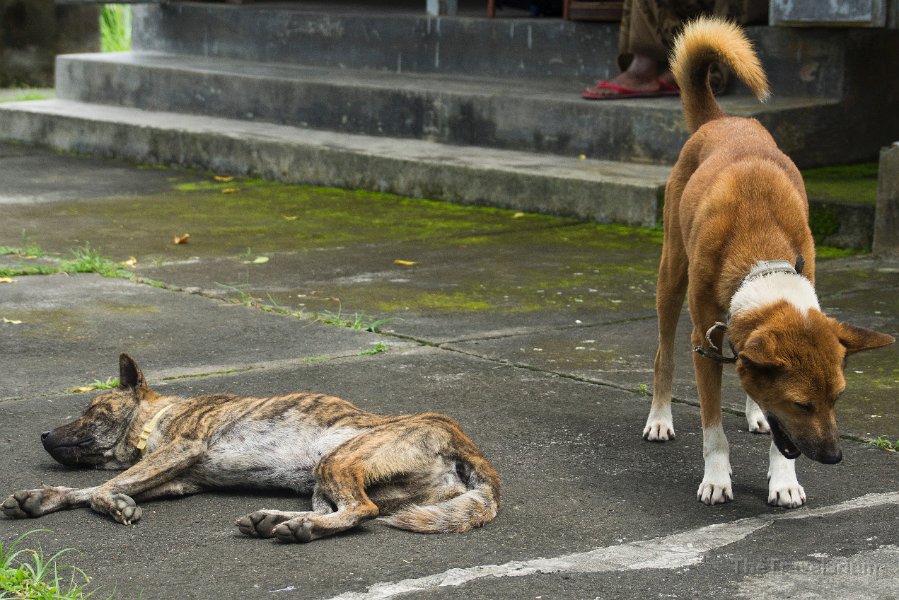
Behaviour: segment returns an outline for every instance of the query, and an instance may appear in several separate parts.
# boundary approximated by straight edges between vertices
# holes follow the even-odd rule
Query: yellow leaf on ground
[[[84,393],[92,391],[95,389],[97,389],[92,386],[80,386],[78,387],[70,388],[69,393]]]
[[[179,236],[175,236],[173,241],[176,245],[189,243],[190,235],[189,233],[185,233],[185,234]]]
[[[298,216],[294,216],[282,215],[282,219],[283,218],[288,221],[293,221],[298,219]]]
[[[417,264],[416,261],[412,261],[399,259],[397,259],[393,261],[394,264],[402,266],[413,266]]]
[[[239,191],[239,188],[226,188],[222,190],[222,193],[225,194],[235,193]]]
[[[120,263],[124,266],[133,267],[137,264],[137,258],[132,256],[127,259],[127,260]]]
[[[9,324],[16,325],[24,323],[20,320],[12,320],[4,317],[2,320],[4,324]]]
[[[269,257],[264,256],[260,256],[251,261],[247,260],[248,261],[241,261],[242,264],[263,264],[268,262],[269,261]]]
[[[225,183],[230,182],[234,180],[234,176],[225,176],[215,175],[214,178],[215,181]]]
[[[513,220],[514,219],[519,219],[524,217],[525,215],[526,217],[526,213],[521,212],[517,212],[512,215]]]
[[[3,277],[1,278],[0,279],[0,283],[14,283],[15,281],[16,280],[9,277]]]

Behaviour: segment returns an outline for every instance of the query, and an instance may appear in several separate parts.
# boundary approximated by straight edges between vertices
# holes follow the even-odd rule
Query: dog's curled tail
[[[500,502],[500,480],[492,466],[483,456],[463,461],[463,468],[467,473],[467,491],[461,494],[433,505],[409,505],[383,519],[389,524],[398,528],[423,533],[444,533],[465,532],[482,526],[494,519],[498,511]]]
[[[714,97],[708,81],[709,66],[714,62],[724,63],[753,93],[763,103],[770,95],[766,76],[752,45],[740,27],[723,19],[712,17],[701,17],[687,24],[674,43],[671,59],[671,69],[679,86],[687,124],[691,134],[707,122],[724,116]]]

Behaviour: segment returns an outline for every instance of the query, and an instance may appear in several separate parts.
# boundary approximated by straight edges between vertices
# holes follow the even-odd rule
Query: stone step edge
[[[0,140],[47,146],[60,150],[119,158],[139,162],[199,168],[235,175],[250,175],[287,182],[376,191],[407,196],[576,217],[597,222],[652,227],[659,223],[662,189],[669,173],[669,167],[594,160],[465,146],[453,146],[432,142],[337,133],[282,125],[91,104],[57,99],[0,105]]]
[[[517,103],[534,102],[544,105],[573,106],[600,115],[608,108],[626,111],[635,115],[642,115],[647,109],[672,114],[679,119],[683,109],[677,98],[663,97],[642,99],[638,102],[620,103],[586,102],[580,96],[581,89],[576,83],[553,80],[537,80],[511,79],[474,75],[380,71],[361,68],[336,69],[304,64],[271,64],[237,59],[150,51],[116,53],[87,53],[58,55],[56,91],[60,98],[77,100],[67,88],[78,83],[59,77],[68,63],[89,66],[96,64],[163,72],[180,72],[258,81],[284,80],[300,85],[326,85],[336,88],[361,87],[375,91],[403,91],[413,95],[430,96],[444,95],[471,98],[509,98]],[[767,102],[761,103],[745,90],[740,93],[728,94],[717,99],[723,110],[732,116],[755,117],[780,111],[829,107],[840,104],[840,98],[833,96],[781,96],[774,93]]]

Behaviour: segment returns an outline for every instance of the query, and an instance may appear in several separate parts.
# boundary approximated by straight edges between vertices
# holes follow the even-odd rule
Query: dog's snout
[[[41,433],[41,438],[42,442],[49,436],[51,432],[50,431],[46,431]]]
[[[820,462],[827,464],[836,464],[842,461],[843,456],[841,448],[838,446],[835,448],[826,450],[821,454],[820,458]]]

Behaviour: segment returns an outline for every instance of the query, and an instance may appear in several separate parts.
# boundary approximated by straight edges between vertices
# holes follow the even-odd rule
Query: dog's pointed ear
[[[135,391],[148,388],[142,372],[134,360],[127,353],[121,353],[119,360],[119,389]]]
[[[848,354],[854,353],[886,346],[895,342],[895,338],[893,336],[864,328],[837,321],[834,321],[834,328],[840,342],[846,349]]]
[[[761,334],[757,334],[750,337],[743,349],[738,353],[737,357],[745,367],[749,368],[773,370],[778,369],[782,369],[785,365],[784,361],[777,356],[773,349],[773,342],[766,336]]]

